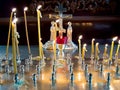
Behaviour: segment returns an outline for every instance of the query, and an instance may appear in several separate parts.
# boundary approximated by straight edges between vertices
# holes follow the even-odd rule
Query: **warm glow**
[[[84,89],[85,88],[85,84],[83,82],[82,84],[82,88]]]
[[[78,76],[78,80],[80,81],[82,77],[79,71]]]
[[[84,44],[83,47],[86,47],[87,45],[88,44]]]
[[[42,38],[39,39],[42,40]]]
[[[55,44],[55,40],[54,39],[53,44]]]
[[[120,45],[120,40],[118,42]]]
[[[94,37],[92,40],[93,41],[95,41]]]
[[[96,46],[100,45],[98,44],[100,43],[96,43]]]
[[[79,39],[82,39],[83,36],[81,35],[80,34]]]
[[[28,9],[28,7],[26,7],[25,6],[24,11],[27,11]]]
[[[37,8],[38,11],[42,6],[43,5],[39,5]]]
[[[45,79],[45,75],[43,74],[41,76],[43,81]]]
[[[105,47],[108,47],[108,44],[105,44]]]
[[[94,83],[94,87],[97,87],[97,83]]]
[[[13,18],[13,23],[15,23],[19,20],[16,18],[14,20]]]
[[[116,36],[117,37],[113,37],[113,41],[117,40],[118,37]]]
[[[86,24],[87,23],[82,23],[82,26],[85,26]]]
[[[110,86],[110,90],[115,90],[111,85]]]
[[[90,22],[84,22],[83,21],[82,26],[92,26],[94,24]]]
[[[13,7],[12,12],[15,12],[16,10],[16,8],[14,8]]]
[[[59,19],[57,19],[56,22],[59,22]]]

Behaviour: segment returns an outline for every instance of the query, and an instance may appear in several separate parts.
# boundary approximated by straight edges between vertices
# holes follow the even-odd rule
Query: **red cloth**
[[[58,36],[57,39],[57,44],[66,44],[67,42],[67,37],[62,37]]]

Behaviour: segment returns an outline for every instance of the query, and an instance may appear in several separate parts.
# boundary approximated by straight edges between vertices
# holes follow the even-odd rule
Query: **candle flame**
[[[83,36],[81,35],[80,34],[79,39],[82,39]]]
[[[108,47],[108,44],[105,44],[105,47]]]
[[[16,10],[16,8],[14,8],[13,7],[12,12],[15,12]]]
[[[56,22],[59,22],[59,19],[57,19]]]
[[[96,43],[96,46],[100,44],[98,43]]]
[[[28,9],[28,7],[24,7],[24,11],[27,11]]]
[[[92,40],[93,41],[95,41],[94,37]]]
[[[42,6],[43,5],[38,5],[37,10],[39,10]]]
[[[117,40],[118,37],[116,36],[117,37],[113,37],[113,41]]]
[[[15,23],[19,20],[16,18],[15,18],[13,19],[13,23]]]
[[[83,47],[86,47],[87,45],[88,44],[84,44]]]
[[[118,42],[120,45],[120,40]]]

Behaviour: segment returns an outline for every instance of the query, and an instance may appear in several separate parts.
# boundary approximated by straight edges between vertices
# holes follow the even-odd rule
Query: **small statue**
[[[56,37],[55,32],[56,34],[55,22],[53,21],[52,20],[50,29],[51,35],[50,36],[50,40],[53,40],[51,41],[55,40]]]
[[[70,22],[68,22],[67,34],[68,42],[72,41],[72,25],[71,27],[72,23]]]

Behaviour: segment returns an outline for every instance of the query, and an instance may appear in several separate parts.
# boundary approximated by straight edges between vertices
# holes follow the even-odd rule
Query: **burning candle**
[[[26,12],[28,9],[28,7],[25,7],[24,10],[24,14],[25,26],[26,35],[28,48],[28,53],[31,54],[30,46],[29,41],[28,32],[27,23]]]
[[[81,43],[82,35],[80,35],[78,39],[79,47],[79,57],[81,60]]]
[[[8,51],[10,38],[11,27],[13,14],[16,10],[16,8],[13,8],[10,16],[9,26],[8,37],[7,41],[6,54],[6,58],[8,58]]]
[[[114,45],[114,41],[117,40],[118,37],[116,37],[118,36],[114,37],[111,44],[110,55],[110,60],[112,60],[113,51]]]
[[[85,58],[85,52],[87,51],[86,48],[87,44],[83,44],[82,53],[82,60],[86,59]]]
[[[38,34],[39,46],[39,56],[41,60],[41,38],[40,25],[40,21],[41,13],[39,9],[43,6],[39,5],[37,8],[37,15],[38,27]]]
[[[106,58],[107,54],[107,50],[108,44],[105,44],[103,56],[104,55]]]
[[[95,39],[93,37],[92,41],[91,45],[92,43],[91,48],[91,56],[94,56],[94,43]]]
[[[53,50],[54,56],[54,60],[56,60],[56,41],[54,39],[53,44]]]
[[[118,56],[118,55],[120,44],[120,39],[118,42],[117,51],[116,49],[116,54],[114,54]]]
[[[12,57],[13,56],[12,60],[14,69],[14,73],[17,74],[17,69],[16,56],[16,42],[15,33],[16,25],[15,25],[17,21],[17,18],[15,18],[12,22],[12,55],[13,53]]]
[[[95,45],[96,49],[95,47],[96,52],[95,50],[95,57],[97,61],[99,58],[98,54],[99,52],[99,46],[98,48],[99,44],[100,43],[96,43],[96,47]]]
[[[57,21],[53,24],[55,24],[55,30],[56,30],[54,34],[54,38],[53,45],[54,56],[54,60],[56,60],[56,37],[57,33],[56,33],[58,29],[57,24],[58,21]]]

